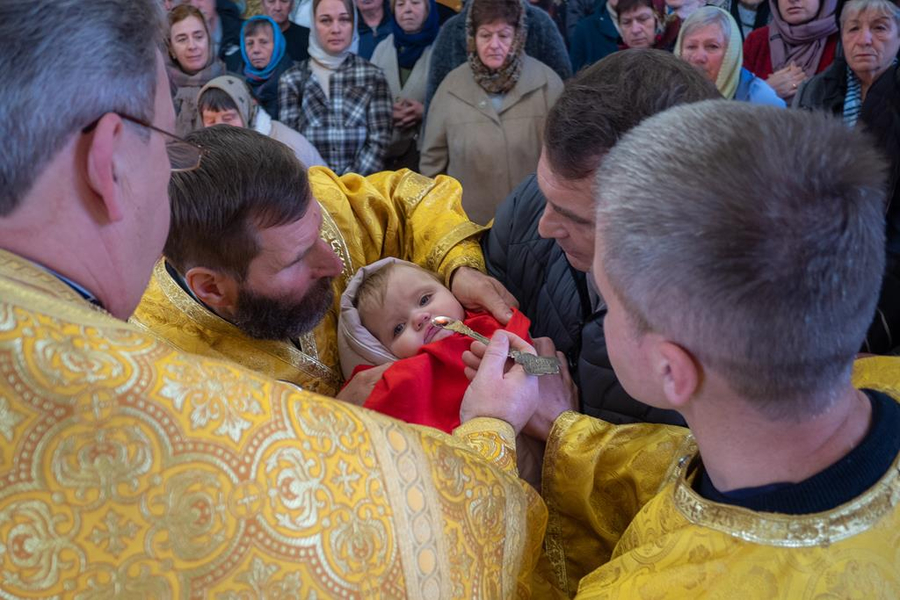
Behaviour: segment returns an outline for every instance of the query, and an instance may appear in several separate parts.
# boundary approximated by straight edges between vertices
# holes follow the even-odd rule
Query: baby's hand
[[[336,396],[337,399],[359,406],[363,405],[373,389],[375,384],[380,380],[384,372],[390,367],[392,363],[386,363],[364,371],[358,372],[350,381]]]

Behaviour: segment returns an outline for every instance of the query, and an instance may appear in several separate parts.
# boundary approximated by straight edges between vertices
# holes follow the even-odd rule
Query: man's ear
[[[663,391],[667,401],[676,410],[681,410],[699,390],[702,380],[702,370],[695,358],[690,352],[678,344],[668,341],[660,341],[657,346],[653,366],[663,385]]]
[[[186,272],[185,281],[196,297],[222,317],[230,317],[236,310],[239,285],[235,278],[220,271],[209,269],[205,267],[193,267]]]
[[[124,140],[124,122],[115,113],[107,113],[98,122],[90,134],[90,144],[87,151],[87,182],[97,200],[90,210],[104,223],[113,223],[122,220],[124,212],[116,162],[117,153],[121,151]]]

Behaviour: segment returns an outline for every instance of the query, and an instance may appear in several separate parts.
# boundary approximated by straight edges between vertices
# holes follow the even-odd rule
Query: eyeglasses
[[[191,171],[199,168],[202,157],[208,152],[204,147],[179,137],[142,120],[125,114],[116,112],[120,118],[159,133],[164,136],[166,143],[166,149],[172,172]],[[94,130],[101,117],[82,129],[82,133],[87,133]]]

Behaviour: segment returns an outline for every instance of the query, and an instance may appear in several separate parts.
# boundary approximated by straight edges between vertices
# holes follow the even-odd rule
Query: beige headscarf
[[[718,24],[723,31],[726,41],[726,48],[722,63],[715,83],[717,88],[724,98],[733,99],[738,88],[743,60],[742,39],[739,27],[732,16],[726,11],[720,8],[712,6],[706,6],[699,9],[688,18],[682,25],[677,38],[674,52],[675,56],[682,58],[684,37],[696,30],[710,24]]]
[[[246,128],[253,128],[258,109],[258,105],[253,101],[249,90],[245,83],[237,77],[228,75],[215,78],[202,87],[198,96],[198,101],[205,91],[209,89],[218,89],[226,93],[232,99],[236,106]]]

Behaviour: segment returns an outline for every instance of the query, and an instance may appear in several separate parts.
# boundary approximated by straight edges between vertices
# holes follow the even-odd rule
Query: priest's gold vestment
[[[186,354],[88,304],[60,280],[15,255],[0,252],[0,598],[71,598],[77,600],[121,598],[186,598],[232,600],[255,598],[509,598],[526,596],[547,513],[535,492],[516,478],[513,431],[507,424],[491,419],[473,419],[451,437],[431,429],[419,428],[263,377],[232,363]]]
[[[807,515],[787,515],[758,512],[708,501],[696,493],[691,485],[696,474],[697,449],[687,429],[645,424],[614,426],[586,416],[564,412],[553,426],[544,457],[542,492],[549,512],[542,573],[550,583],[551,591],[543,588],[542,576],[535,583],[547,596],[605,599],[735,598],[836,600],[845,598],[900,599],[900,458],[878,483],[853,501],[829,511]],[[900,358],[866,358],[855,363],[854,384],[900,398]]]
[[[337,346],[336,332],[340,295],[357,269],[384,257],[393,256],[414,262],[441,275],[446,282],[456,268],[464,266],[485,270],[478,242],[472,238],[484,229],[469,221],[461,207],[461,186],[450,177],[427,178],[410,171],[384,172],[366,177],[350,174],[339,177],[324,167],[314,167],[309,170],[312,193],[324,209],[321,237],[328,242],[344,263],[343,273],[334,281],[335,300],[332,308],[315,330],[294,343],[290,341],[255,340],[202,306],[180,287],[167,272],[162,261],[157,264],[151,282],[131,322],[148,329],[181,350],[206,356],[227,359],[276,379],[297,384],[304,389],[334,396],[342,385]]]

